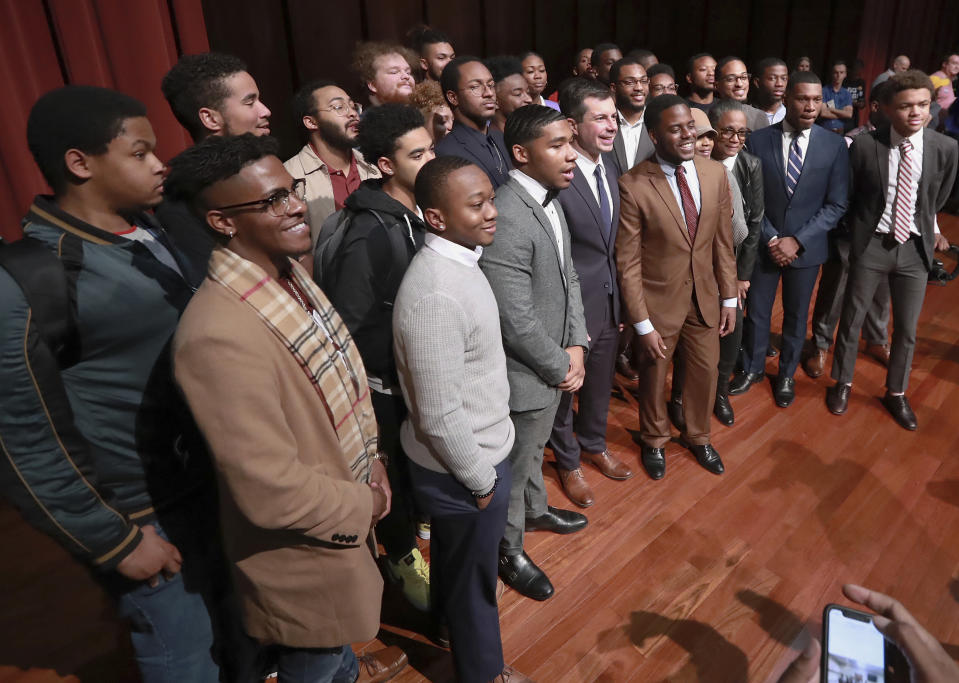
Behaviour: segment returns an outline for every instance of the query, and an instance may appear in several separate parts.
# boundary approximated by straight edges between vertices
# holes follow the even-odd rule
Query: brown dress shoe
[[[507,665],[504,668],[500,675],[494,678],[491,683],[534,683],[533,679]]]
[[[626,464],[621,461],[607,449],[600,453],[588,453],[584,451],[581,454],[581,460],[585,460],[595,466],[605,476],[611,479],[618,480],[625,480],[631,478],[634,474]]]
[[[572,502],[581,507],[591,507],[594,503],[593,494],[581,468],[577,468],[573,470],[565,470],[560,468],[559,471],[560,480],[565,493]]]
[[[626,379],[632,382],[638,382],[639,378],[638,372],[633,367],[629,356],[625,353],[621,353],[617,355],[616,366],[616,371]]]
[[[384,649],[357,657],[359,664],[359,675],[355,683],[375,683],[392,679],[407,666],[407,656],[398,646],[391,646]]]
[[[890,346],[887,342],[886,344],[867,344],[864,352],[885,366],[888,366],[890,357]]]
[[[803,359],[802,364],[804,370],[808,376],[815,379],[820,377],[824,374],[824,370],[826,355],[826,350],[815,348],[807,352]]]

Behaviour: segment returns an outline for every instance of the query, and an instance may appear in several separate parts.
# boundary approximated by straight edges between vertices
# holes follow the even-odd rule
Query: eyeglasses
[[[474,96],[480,96],[484,94],[488,88],[490,92],[495,93],[495,81],[491,80],[484,83],[473,83],[464,87],[463,90],[470,92]]]
[[[234,209],[260,207],[266,207],[272,216],[277,217],[287,215],[289,208],[290,197],[295,196],[299,201],[304,201],[306,197],[306,179],[299,178],[294,180],[290,190],[283,189],[275,192],[268,198],[219,207],[216,207],[212,210],[223,211]]]
[[[649,77],[644,77],[637,79],[622,79],[617,82],[627,88],[632,88],[639,84],[644,86],[648,86],[649,82]]]
[[[748,82],[752,75],[749,73],[743,73],[739,74],[729,74],[721,77],[720,80],[727,84],[731,84],[735,82]]]
[[[673,83],[664,85],[660,84],[650,86],[650,91],[652,94],[675,93],[677,92],[678,88],[677,84]]]
[[[317,111],[329,111],[341,117],[347,117],[352,113],[359,113],[359,107],[351,100],[344,104],[340,101],[333,103],[327,108],[317,108]]]
[[[735,137],[739,137],[740,141],[744,141],[751,131],[747,129],[740,130],[729,127],[719,128],[718,132],[721,138],[731,140]]]

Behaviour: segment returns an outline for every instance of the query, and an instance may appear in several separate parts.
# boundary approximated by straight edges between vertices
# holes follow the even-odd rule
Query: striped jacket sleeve
[[[98,488],[89,446],[76,427],[56,359],[41,338],[31,320],[31,310],[19,287],[6,271],[0,268],[0,493],[17,508],[29,523],[57,540],[71,552],[89,564],[104,570],[112,569],[138,545],[142,537],[138,527],[113,507]]]

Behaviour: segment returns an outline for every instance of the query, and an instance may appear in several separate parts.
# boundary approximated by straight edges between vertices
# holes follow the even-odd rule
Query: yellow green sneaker
[[[414,548],[411,552],[397,562],[387,560],[386,564],[388,573],[393,581],[401,584],[404,596],[416,609],[426,612],[430,607],[430,587],[429,566],[418,549]]]

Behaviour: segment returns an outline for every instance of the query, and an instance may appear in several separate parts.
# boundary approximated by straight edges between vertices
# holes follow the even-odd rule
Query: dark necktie
[[[608,241],[610,235],[612,214],[611,216],[611,206],[604,187],[603,176],[603,168],[601,164],[597,164],[594,173],[596,181],[600,212],[602,218],[601,225],[602,233],[605,240]]]
[[[676,178],[682,200],[683,210],[687,227],[691,242],[695,242],[695,237],[698,225],[698,212],[696,208],[695,202],[686,179],[686,169],[681,165],[676,168]]]
[[[789,149],[789,153],[786,177],[786,188],[788,197],[792,199],[801,171],[803,162],[802,157],[802,153],[799,144],[800,133],[798,131],[793,133],[793,141]]]

